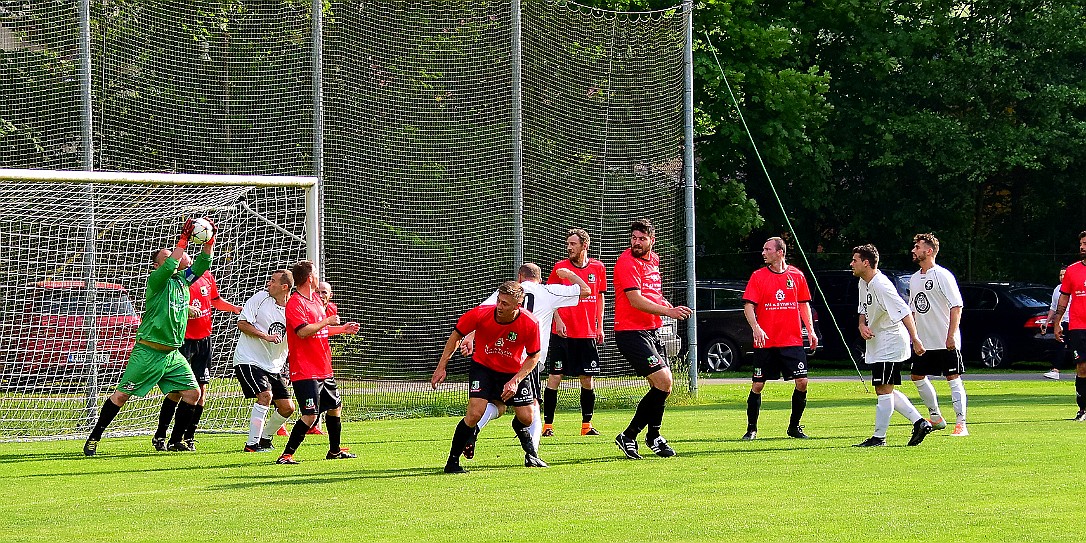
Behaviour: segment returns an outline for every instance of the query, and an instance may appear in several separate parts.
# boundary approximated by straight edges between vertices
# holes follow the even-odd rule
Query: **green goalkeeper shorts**
[[[136,342],[117,389],[122,392],[139,397],[144,397],[157,385],[164,394],[174,392],[199,388],[191,368],[184,357],[178,350],[160,351]]]

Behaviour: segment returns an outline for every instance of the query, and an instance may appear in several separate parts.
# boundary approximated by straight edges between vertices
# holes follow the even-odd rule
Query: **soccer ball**
[[[214,233],[211,223],[206,219],[202,218],[194,219],[193,231],[189,239],[196,244],[203,244],[210,240]]]

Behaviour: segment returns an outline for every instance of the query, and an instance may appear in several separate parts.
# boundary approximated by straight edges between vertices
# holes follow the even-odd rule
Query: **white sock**
[[[958,378],[948,381],[951,393],[951,397],[956,416],[956,421],[963,424],[966,420],[967,402],[967,397],[963,382],[959,376]]]
[[[885,439],[890,420],[894,410],[894,398],[892,394],[886,394],[877,396],[877,402],[875,422],[875,427],[873,437],[881,438]]]
[[[941,417],[941,414],[935,390],[929,379],[925,375],[924,379],[913,381],[924,404],[933,418],[937,417]]]
[[[486,408],[476,427],[480,430],[491,420],[499,417],[499,411],[497,406],[492,403],[488,403]]]
[[[532,406],[533,421],[529,426],[535,448],[538,454],[541,441],[542,429],[542,423],[540,415],[540,409],[538,403],[534,403]]]
[[[923,418],[919,412],[908,398],[908,397],[898,390],[896,388],[893,392],[894,400],[894,409],[901,414],[906,417],[909,421],[914,423]]]
[[[251,410],[249,431],[247,444],[257,444],[259,439],[263,432],[267,415],[270,407],[259,404],[254,404]]]
[[[290,418],[281,414],[278,409],[273,409],[262,433],[261,438],[266,440],[270,440],[280,427]]]

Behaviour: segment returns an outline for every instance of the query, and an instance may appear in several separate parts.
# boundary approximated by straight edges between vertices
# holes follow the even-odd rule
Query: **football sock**
[[[265,439],[270,440],[281,426],[290,418],[281,414],[277,408],[275,409],[270,409],[271,413],[263,427],[263,430],[261,434],[261,439]]]
[[[748,396],[747,403],[747,416],[748,422],[747,431],[757,431],[757,427],[761,404],[761,394],[751,391]]]
[[[529,430],[532,437],[533,444],[537,452],[540,446],[542,434],[542,423],[540,413],[540,409],[538,403],[533,403],[532,408],[533,414],[533,418],[532,422],[529,426]]]
[[[269,406],[258,404],[254,404],[251,410],[249,432],[246,444],[257,444],[263,433],[265,421],[269,410]]]
[[[963,382],[959,376],[958,378],[948,381],[952,401],[956,416],[956,422],[965,422],[967,410],[967,397]]]
[[[311,426],[309,425],[299,418],[293,426],[286,445],[283,450],[283,455],[293,455],[304,439]]]
[[[329,441],[329,451],[334,453],[341,451],[341,444],[342,424],[341,417],[326,414],[324,420],[326,433],[327,433]]]
[[[452,440],[448,463],[453,464],[459,464],[459,457],[470,439],[475,435],[476,429],[468,426],[462,418],[456,426]]]
[[[877,403],[875,421],[875,425],[873,437],[885,438],[891,417],[894,411],[894,397],[891,393],[877,396]]]
[[[536,456],[536,451],[532,441],[532,437],[527,426],[516,417],[514,415],[511,425],[518,438],[525,453]]]
[[[182,401],[178,403],[176,411],[173,431],[168,442],[177,443],[181,442],[192,423],[192,417],[195,406],[186,402]]]
[[[491,420],[499,417],[499,408],[493,403],[488,403],[479,421],[476,426],[481,430]]]
[[[171,400],[168,396],[164,398],[160,411],[158,425],[154,437],[157,438],[166,438],[167,430],[171,421],[174,417],[178,402]]]
[[[112,421],[121,408],[116,405],[111,398],[107,398],[102,407],[97,421],[90,434],[88,439],[95,440],[100,440],[105,429]]]
[[[204,410],[204,406],[198,404],[193,406],[193,412],[191,416],[191,421],[185,433],[184,439],[189,440],[194,440],[194,435],[198,424]]]
[[[582,417],[582,423],[590,423],[594,414],[595,396],[594,390],[581,387],[580,402]]]
[[[1086,410],[1086,378],[1082,377],[1076,377],[1075,387],[1076,391],[1076,398],[1077,404],[1080,410]]]
[[[939,407],[935,389],[928,378],[924,377],[923,379],[913,381],[924,404],[932,417],[941,416],[941,412]]]
[[[650,413],[647,426],[646,439],[651,441],[660,435],[660,429],[667,399],[670,393],[651,386],[646,396],[652,396],[652,402],[653,409]]]
[[[791,400],[791,406],[790,427],[797,427],[799,424],[806,406],[807,400],[807,391],[801,391],[796,388],[793,392]]]
[[[547,424],[553,424],[558,397],[558,390],[556,389],[544,388],[543,395],[543,406],[544,422]]]
[[[900,413],[908,419],[909,421],[914,423],[922,418],[919,412],[908,398],[908,397],[898,390],[893,391],[894,400],[893,404],[894,410]]]
[[[637,436],[648,423],[653,409],[652,404],[653,400],[651,394],[655,388],[650,386],[649,391],[639,402],[629,425],[622,433],[631,439],[636,439]]]

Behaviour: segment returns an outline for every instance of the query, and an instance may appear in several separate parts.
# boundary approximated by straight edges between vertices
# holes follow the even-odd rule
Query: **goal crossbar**
[[[30,182],[98,183],[103,184],[133,184],[209,186],[270,186],[312,188],[318,184],[318,178],[314,176],[246,175],[204,174],[186,174],[106,171],[11,169],[0,169],[0,180]]]

